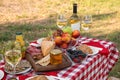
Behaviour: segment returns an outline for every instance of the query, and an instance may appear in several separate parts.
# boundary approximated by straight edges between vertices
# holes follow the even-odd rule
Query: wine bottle
[[[71,17],[70,18],[69,23],[72,29],[72,31],[77,30],[81,31],[80,30],[80,22],[79,18],[77,14],[77,4],[75,2],[73,5],[73,13]]]

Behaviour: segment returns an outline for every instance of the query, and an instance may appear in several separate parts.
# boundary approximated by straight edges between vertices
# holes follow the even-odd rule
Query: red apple
[[[80,31],[76,30],[75,29],[72,33],[72,37],[76,38],[80,36]]]
[[[57,45],[61,45],[62,44],[62,40],[61,36],[58,36],[54,38],[54,40],[56,44]]]

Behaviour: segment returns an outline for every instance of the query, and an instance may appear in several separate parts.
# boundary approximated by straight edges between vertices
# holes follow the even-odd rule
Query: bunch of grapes
[[[58,29],[53,33],[53,37],[60,36],[64,33],[63,32],[61,29]]]
[[[76,50],[68,49],[67,52],[71,59],[76,63],[80,63],[87,55],[80,50]]]

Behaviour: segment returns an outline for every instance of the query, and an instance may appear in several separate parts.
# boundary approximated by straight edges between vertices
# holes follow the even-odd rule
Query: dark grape
[[[82,62],[80,61],[83,60],[87,55],[80,50],[76,50],[68,49],[67,52],[70,57],[74,62],[78,63]]]
[[[73,61],[77,63],[80,63],[81,62],[79,58],[74,58]]]

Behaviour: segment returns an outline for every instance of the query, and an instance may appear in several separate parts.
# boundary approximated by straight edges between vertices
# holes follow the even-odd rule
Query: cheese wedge
[[[50,62],[50,54],[48,54],[48,55],[36,62],[35,64],[40,64],[42,66],[47,66]]]
[[[53,41],[42,41],[41,46],[41,48],[43,56],[45,56],[49,54],[52,49],[54,49],[55,45],[55,42]]]

